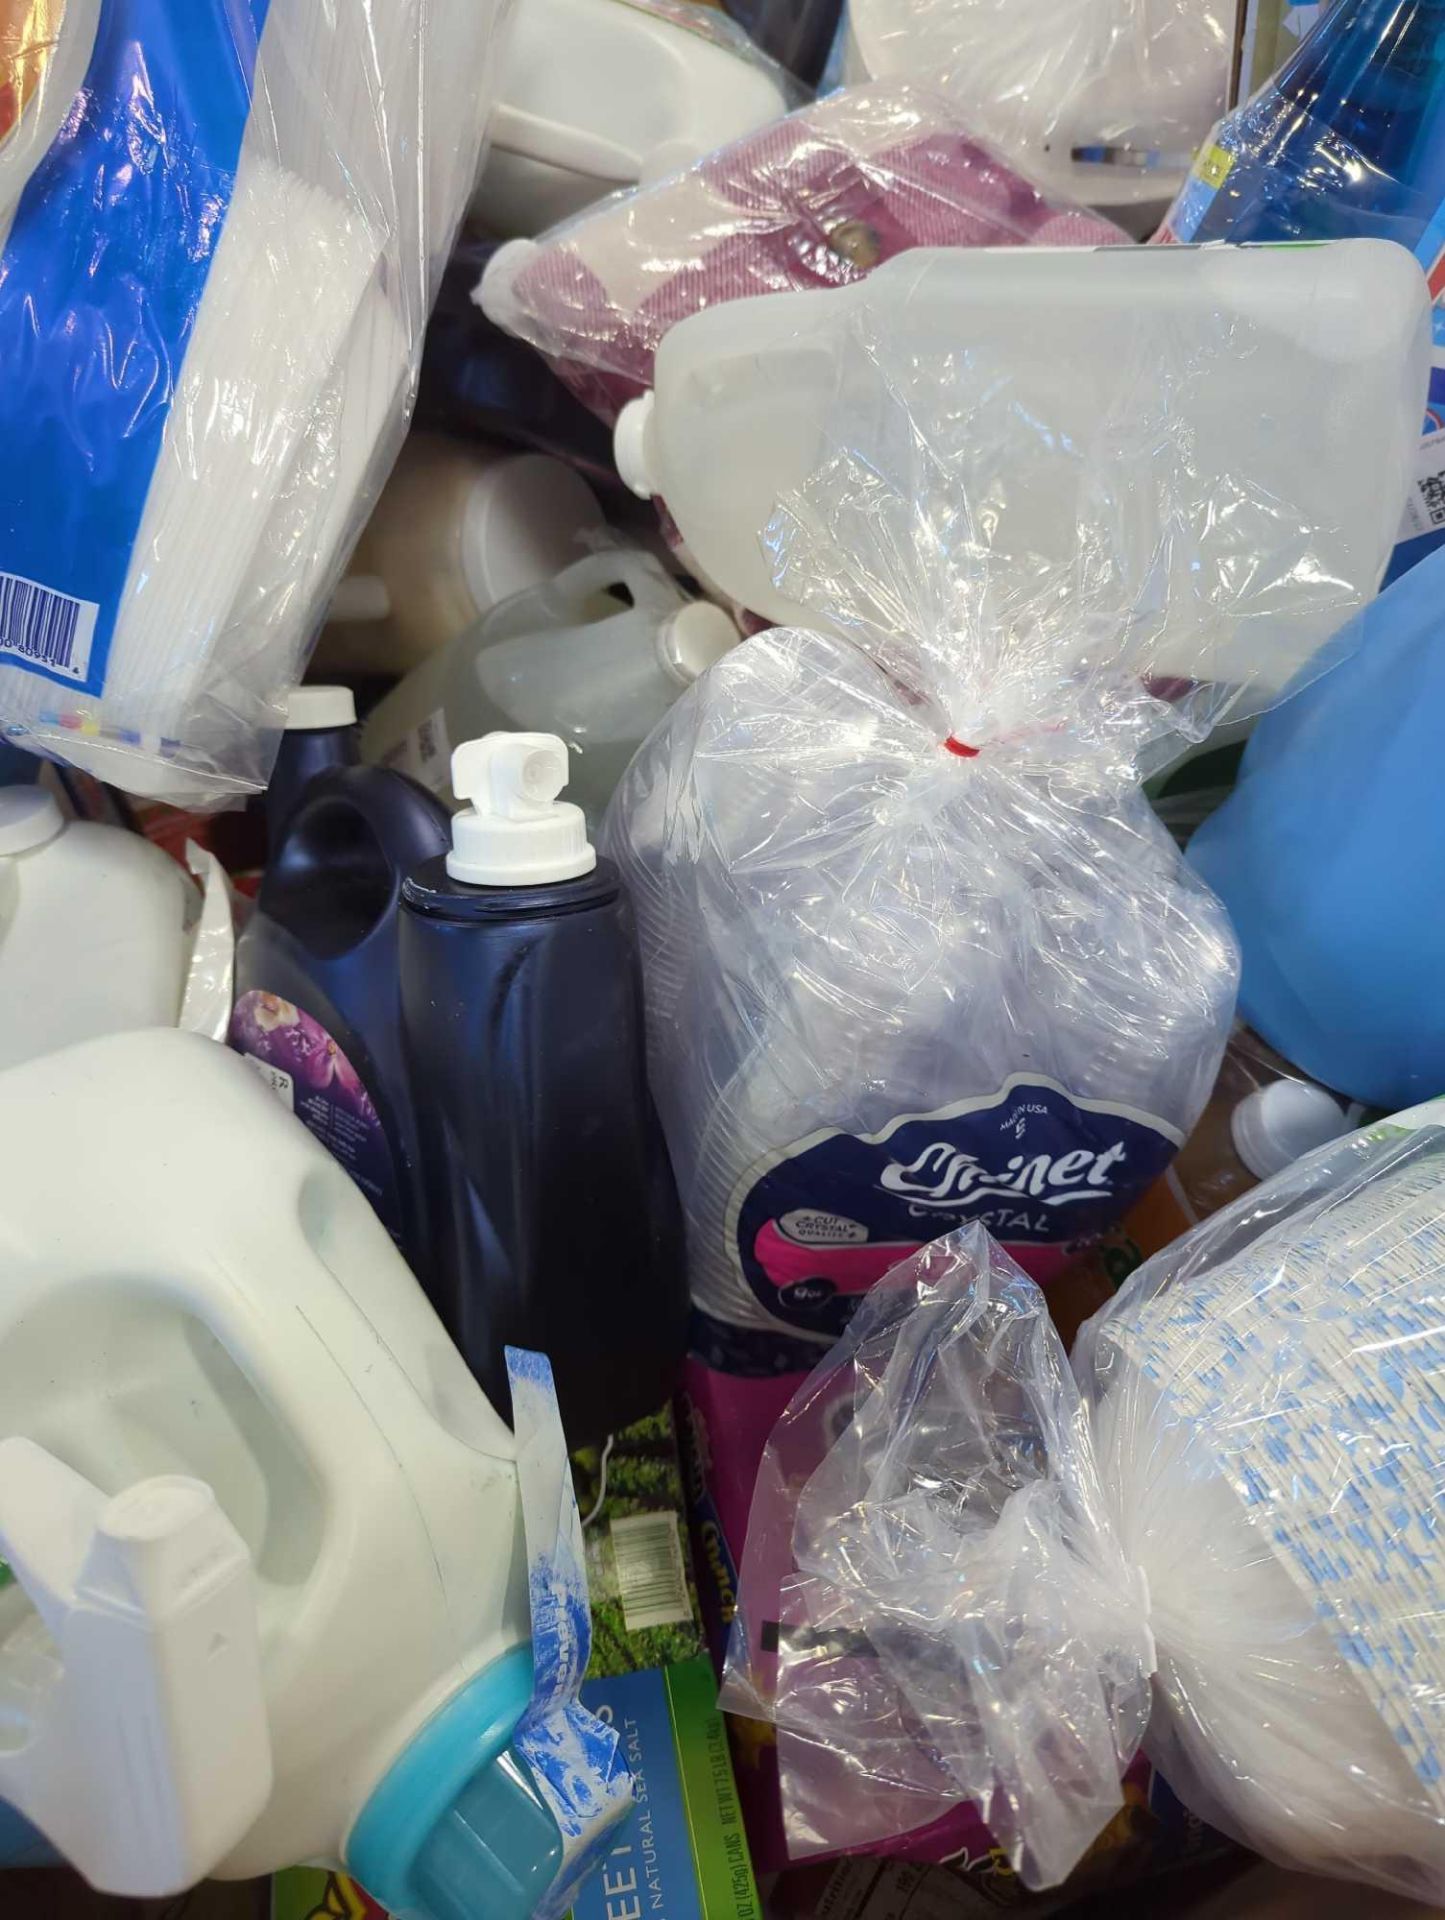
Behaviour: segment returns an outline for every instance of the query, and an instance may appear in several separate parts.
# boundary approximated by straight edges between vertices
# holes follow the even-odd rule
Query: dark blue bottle
[[[398,771],[353,765],[317,773],[284,815],[251,918],[238,944],[231,1045],[252,1059],[277,1091],[354,1177],[416,1271],[427,1250],[416,1110],[401,1039],[398,933],[403,879],[450,846],[450,816],[442,803]]]
[[[566,777],[566,748],[553,735],[493,734],[454,755],[454,785],[474,801],[455,821],[452,854],[429,862],[405,882],[401,935],[402,1010],[409,1068],[415,1090],[431,1244],[421,1274],[440,1315],[496,1405],[508,1406],[503,1348],[514,1343],[546,1351],[552,1362],[569,1443],[586,1446],[664,1404],[674,1386],[685,1343],[687,1308],[682,1224],[671,1168],[646,1081],[642,986],[632,914],[615,868],[592,852],[580,808],[556,800]]]
[[[286,725],[263,803],[268,848],[278,848],[286,821],[314,778],[331,769],[360,763],[360,735],[353,696],[349,688],[325,685],[305,685],[294,688],[289,698]]]

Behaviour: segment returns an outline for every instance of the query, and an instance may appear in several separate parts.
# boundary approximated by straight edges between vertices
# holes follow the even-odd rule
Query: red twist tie
[[[960,741],[950,733],[943,743],[947,750],[960,757],[965,758],[979,757],[980,749]]]

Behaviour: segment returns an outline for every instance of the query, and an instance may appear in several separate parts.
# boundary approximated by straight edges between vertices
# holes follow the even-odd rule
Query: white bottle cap
[[[1326,1089],[1306,1081],[1285,1078],[1252,1092],[1237,1104],[1231,1116],[1231,1134],[1235,1150],[1250,1172],[1263,1181],[1286,1168],[1311,1150],[1350,1131],[1351,1123],[1338,1102]]]
[[[53,795],[43,787],[28,784],[0,788],[0,855],[12,855],[32,850],[55,838],[66,825],[65,817]]]
[[[458,746],[452,756],[452,790],[466,805],[452,820],[453,846],[445,861],[451,878],[473,885],[504,886],[542,884],[580,877],[596,868],[596,852],[588,842],[585,817],[580,807],[558,799],[569,775],[568,751],[560,737],[546,733],[496,732]]]
[[[580,556],[587,536],[602,533],[606,521],[597,497],[582,475],[558,459],[539,453],[523,452],[479,464],[463,504],[459,532],[459,562],[464,586],[478,615],[518,593],[552,577]]]
[[[655,494],[648,445],[649,433],[654,405],[654,393],[649,391],[624,405],[614,428],[614,458],[620,476],[626,486],[640,498],[649,499]]]
[[[737,643],[739,636],[735,623],[724,610],[708,601],[698,600],[683,606],[660,623],[657,633],[658,656],[666,672],[682,685],[689,685]]]
[[[350,688],[332,685],[302,685],[291,689],[287,703],[286,731],[306,731],[353,725],[356,721],[355,698]]]

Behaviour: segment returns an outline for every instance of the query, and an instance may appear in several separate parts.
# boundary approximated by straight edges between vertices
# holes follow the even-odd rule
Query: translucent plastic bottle
[[[1273,80],[1217,128],[1167,221],[1168,237],[1181,241],[1275,241],[1360,236],[1390,238],[1419,251],[1427,269],[1441,249],[1438,228],[1445,205],[1445,3],[1429,0],[1338,0]]]
[[[563,1841],[512,1742],[533,1690],[517,1449],[370,1210],[344,1175],[233,1054],[193,1034],[116,1034],[0,1076],[0,1146],[8,1174],[0,1209],[9,1257],[0,1318],[0,1551],[17,1577],[0,1592],[0,1794],[103,1890],[145,1896],[173,1895],[205,1875],[245,1879],[308,1858],[349,1865],[389,1907],[438,1920],[479,1912],[525,1920],[559,1866]]]
[[[0,1067],[12,1066],[69,1044],[114,1032],[175,1025],[181,1009],[198,901],[180,866],[139,835],[111,825],[65,818],[53,796],[42,787],[23,785],[0,789]]]
[[[451,788],[451,744],[507,729],[561,734],[570,749],[569,793],[596,826],[631,755],[683,689],[738,640],[730,616],[708,601],[689,601],[657,561],[640,551],[599,552],[509,600],[407,676],[371,713],[362,738],[365,757],[410,774],[454,807],[462,804]]]

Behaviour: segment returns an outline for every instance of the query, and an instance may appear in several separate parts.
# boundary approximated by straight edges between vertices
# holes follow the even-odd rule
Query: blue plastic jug
[[[1444,551],[1408,572],[1342,630],[1310,670],[1325,669],[1263,719],[1249,744],[1236,793],[1198,830],[1187,858],[1223,899],[1238,932],[1243,960],[1239,1010],[1253,1028],[1311,1077],[1354,1098],[1396,1110],[1445,1091],[1445,752]]]

